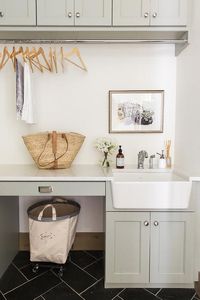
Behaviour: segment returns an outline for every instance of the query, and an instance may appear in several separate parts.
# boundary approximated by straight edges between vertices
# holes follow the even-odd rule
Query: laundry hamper
[[[31,262],[49,262],[59,264],[63,264],[67,261],[68,254],[73,244],[75,237],[77,223],[80,210],[80,206],[76,201],[59,198],[55,198],[51,200],[43,201],[39,202],[29,207],[27,211],[29,219],[30,250],[30,258]]]

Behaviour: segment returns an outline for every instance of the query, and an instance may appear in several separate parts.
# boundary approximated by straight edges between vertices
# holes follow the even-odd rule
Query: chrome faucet
[[[151,155],[149,159],[149,169],[153,169],[153,158],[155,158],[155,155]]]
[[[145,150],[141,150],[138,154],[138,169],[143,169],[144,167],[144,159],[147,158],[148,158],[148,154]]]

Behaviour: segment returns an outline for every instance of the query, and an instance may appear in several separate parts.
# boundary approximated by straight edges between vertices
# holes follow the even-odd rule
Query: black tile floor
[[[53,265],[49,268],[40,268],[36,275],[32,271],[32,267],[29,260],[29,252],[19,252],[9,267],[0,281],[0,300],[63,300],[67,299],[72,300],[152,300],[195,300],[199,299],[195,293],[194,289],[108,289],[104,289],[104,256],[102,251],[71,251],[65,266],[63,278],[59,278],[58,273],[58,269]]]

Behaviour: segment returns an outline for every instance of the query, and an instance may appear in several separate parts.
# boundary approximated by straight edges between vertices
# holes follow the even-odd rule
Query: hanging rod
[[[27,39],[15,39],[17,40],[9,39],[0,39],[0,44],[80,44],[78,43],[85,44],[113,44],[117,43],[124,44],[181,44],[188,43],[188,39],[165,39],[161,40],[149,39],[143,39],[123,40],[105,40],[101,39],[97,40],[50,40],[35,39],[33,40]]]

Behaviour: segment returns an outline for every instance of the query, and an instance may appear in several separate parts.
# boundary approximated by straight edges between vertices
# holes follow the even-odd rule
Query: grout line
[[[103,258],[103,254],[102,255],[100,258],[96,258],[95,256],[88,252],[87,251],[88,250],[82,251],[86,253],[88,253],[86,254],[97,260],[101,258]],[[103,253],[103,251],[101,252]],[[94,251],[95,251],[95,250],[94,249]]]
[[[197,294],[195,290],[195,292],[193,296],[192,296],[191,300],[195,299],[197,298],[195,298]]]
[[[161,287],[159,290],[155,295],[157,296],[160,292],[162,289]]]
[[[71,261],[71,263],[78,267],[78,268],[87,274],[91,277],[96,280],[98,280],[98,279],[89,273],[85,270],[83,269],[75,263]]]
[[[0,290],[0,295],[2,295],[2,297],[6,300],[7,300],[2,292]]]
[[[123,300],[123,298],[119,295],[127,288],[125,288],[123,289],[110,300],[113,300],[118,297]]]
[[[121,296],[117,295],[118,296],[114,296],[116,297],[111,300],[115,300],[117,298],[121,299],[119,300],[124,300]]]
[[[43,293],[39,296],[38,295],[36,299],[41,296],[44,300],[44,298],[43,295],[47,293],[56,287],[62,284],[62,282],[59,282],[59,283],[50,288]]]
[[[99,262],[99,261],[103,259],[101,258],[97,260],[96,260],[85,267],[82,269],[84,270],[88,267],[94,264]]]
[[[81,292],[80,295],[89,289],[93,286],[95,285],[102,280],[102,278],[98,280],[94,283]]]
[[[11,263],[11,265],[13,265],[22,276],[28,281],[30,280],[22,273],[22,272],[15,264]]]
[[[158,296],[158,293],[159,293],[161,289],[157,292],[157,294],[155,294],[145,288],[143,289],[149,293],[149,294],[154,295],[157,299],[164,300]]]
[[[35,277],[20,285],[10,290],[3,294],[6,295],[11,292],[24,285],[28,283],[41,276],[48,272],[49,270],[45,271],[44,273],[40,274],[36,277]]]
[[[62,282],[73,291],[81,298],[84,300],[86,299],[84,298],[83,298],[81,294],[80,294],[68,284],[64,281]]]
[[[79,296],[84,300],[85,300],[79,293],[68,284],[60,277],[53,271],[55,270],[51,270],[52,273],[59,278],[62,282],[63,283],[67,286]]]
[[[38,296],[32,300],[36,300],[40,298],[41,298],[45,300],[45,298],[41,295],[39,296]]]

